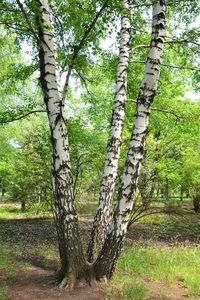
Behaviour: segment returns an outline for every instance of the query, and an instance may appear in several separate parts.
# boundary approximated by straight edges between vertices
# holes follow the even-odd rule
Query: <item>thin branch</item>
[[[140,216],[140,214],[137,215],[137,218],[133,217],[134,218],[130,220],[128,226],[128,230],[132,224],[140,219],[150,215],[164,213],[165,211],[165,209],[164,208],[159,210],[156,210],[156,207],[155,210],[153,210],[148,213],[142,214],[142,213],[146,211],[142,211]]]
[[[143,7],[151,7],[152,5],[152,3],[143,3],[145,4],[133,5],[130,4],[131,9]]]
[[[174,115],[177,119],[182,118],[183,118],[183,117],[179,115],[172,111],[162,109],[156,108],[151,108],[151,110],[160,112]],[[137,100],[129,99],[127,99],[127,102],[130,102],[137,103]]]
[[[166,110],[155,108],[151,108],[151,110],[160,112],[170,114],[175,116],[177,118],[175,119],[183,118],[183,117],[178,115],[174,112],[172,111]]]
[[[138,45],[134,47],[131,49],[130,48],[130,53],[132,53],[136,50],[139,49],[143,48],[142,49],[146,48],[150,48],[150,46],[149,45],[141,44],[139,45]]]
[[[27,13],[24,8],[21,2],[19,1],[21,0],[16,0],[17,3],[22,13],[23,14],[26,21],[28,25],[31,32],[32,32],[38,43],[39,46],[41,42],[39,38],[39,37],[35,31],[32,25]]]
[[[168,67],[169,68],[182,69],[196,71],[200,71],[200,69],[194,67],[190,67],[178,66],[174,65],[162,64],[161,62],[161,66]]]
[[[58,16],[55,16],[55,20],[57,20],[59,24],[60,30],[61,28],[60,32],[62,44],[65,49],[64,35],[63,24],[61,20],[60,20]]]
[[[85,41],[99,18],[101,15],[103,11],[106,7],[109,1],[110,0],[106,0],[101,8],[97,13],[93,20],[88,27],[85,32],[79,44],[79,45],[74,47],[74,52],[70,63],[68,69],[64,86],[63,95],[63,100],[65,100],[66,95],[68,87],[70,75],[71,75],[72,69],[79,52],[83,46]]]
[[[200,43],[198,43],[194,41],[189,41],[189,43],[191,43],[195,45],[200,46]]]
[[[60,5],[59,3],[58,7],[56,11],[56,15],[58,13],[63,3],[63,0],[61,0]]]
[[[5,124],[20,120],[20,119],[25,118],[30,115],[36,113],[46,112],[46,110],[33,110],[35,111],[31,111],[19,117],[15,118],[11,120],[5,121],[0,121],[0,124]]]
[[[31,31],[27,28],[26,29],[21,27],[17,27],[13,24],[10,24],[6,22],[0,22],[0,25],[3,25],[9,28],[11,28],[15,30],[26,32],[27,32]]]
[[[130,4],[131,9],[143,7],[151,7],[155,1],[150,2],[152,3],[147,3],[135,5],[132,5]],[[175,4],[180,2],[178,1],[173,1],[168,3],[167,2],[167,6],[168,6]]]
[[[172,40],[164,41],[164,44],[182,44],[184,43],[189,44],[193,44],[199,46],[200,46],[200,44],[194,41],[192,41],[187,38],[188,39],[178,40]],[[130,53],[134,53],[133,52],[138,49],[150,48],[150,45],[142,44],[136,46],[131,49],[130,48]]]
[[[78,75],[80,79],[83,83],[85,87],[87,92],[90,96],[91,100],[93,99],[91,92],[90,92],[88,87],[87,84],[86,80],[79,71],[75,69],[75,70]]]
[[[200,69],[196,68],[197,67],[192,67],[178,66],[174,65],[164,64],[161,63],[160,65],[165,67],[178,69],[182,69],[196,71],[200,71]],[[134,63],[146,64],[146,61],[134,60],[130,61]]]

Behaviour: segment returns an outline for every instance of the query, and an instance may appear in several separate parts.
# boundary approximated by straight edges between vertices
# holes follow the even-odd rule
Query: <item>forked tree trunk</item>
[[[55,44],[54,37],[54,28],[52,12],[47,0],[39,0],[41,8],[41,20],[38,21],[38,24],[43,24],[39,28],[40,47],[39,51],[41,76],[40,79],[47,111],[51,133],[52,155],[52,166],[53,188],[55,203],[57,226],[61,263],[60,280],[64,278],[63,283],[64,284],[68,283],[73,285],[75,280],[87,276],[87,267],[84,256],[80,239],[78,225],[78,220],[76,212],[73,190],[73,183],[69,152],[68,137],[65,117],[64,116],[64,103],[61,98],[57,73]]]
[[[123,8],[121,20],[120,44],[119,59],[117,73],[115,93],[114,104],[109,138],[108,140],[106,157],[102,182],[100,190],[99,200],[95,216],[91,235],[91,239],[88,248],[87,254],[90,262],[96,259],[104,243],[112,216],[113,212],[113,201],[117,176],[119,158],[120,156],[120,152],[122,136],[122,132],[124,121],[126,99],[127,87],[127,77],[130,47],[130,30],[131,32],[130,17],[129,0],[122,0]]]
[[[56,64],[56,55],[54,37],[54,30],[52,13],[47,0],[38,0],[41,8],[41,19],[38,20],[39,32],[39,51],[41,78],[40,78],[51,131],[52,153],[52,167],[53,187],[55,203],[60,255],[62,268],[60,273],[63,287],[66,283],[73,284],[78,279],[89,277],[89,268],[84,257],[80,240],[73,190],[72,173],[70,164],[68,139],[66,123],[64,115],[64,103],[60,95]],[[136,109],[135,118],[128,156],[119,192],[118,197],[118,201],[111,226],[102,249],[97,259],[93,265],[93,273],[98,280],[105,275],[109,278],[112,276],[126,234],[133,203],[133,197],[138,179],[139,173],[147,130],[151,105],[156,91],[159,75],[159,66],[162,54],[164,35],[165,9],[165,1],[160,1],[153,5],[152,37],[150,51],[147,61],[145,73],[141,86]],[[121,110],[117,114],[113,113],[113,127],[116,122],[122,119]],[[126,91],[126,79],[120,87]],[[116,111],[121,104],[121,101],[116,100]],[[121,71],[123,71],[126,77],[127,68],[122,67]],[[117,145],[110,142],[110,147],[113,148]],[[111,155],[119,152],[111,151]],[[112,167],[108,163],[108,170]],[[110,159],[115,159],[115,157],[110,156]]]
[[[150,51],[148,56],[144,75],[140,89],[135,113],[135,117],[128,155],[121,183],[118,195],[118,201],[115,210],[113,220],[103,247],[97,259],[94,264],[94,270],[97,278],[101,278],[103,276],[111,277],[115,268],[126,234],[129,221],[134,201],[134,196],[140,171],[141,163],[143,156],[146,136],[148,128],[148,124],[151,106],[157,89],[160,71],[160,64],[163,50],[165,18],[165,1],[161,0],[154,4],[153,6],[152,29]]]

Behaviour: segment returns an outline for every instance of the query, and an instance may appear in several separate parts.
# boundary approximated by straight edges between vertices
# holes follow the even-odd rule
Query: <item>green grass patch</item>
[[[19,265],[23,264],[18,261],[16,261],[16,256],[19,255],[20,255],[20,248],[15,245],[8,244],[1,241],[0,246],[0,268],[2,281],[5,283],[7,279],[8,280],[14,278],[16,274],[15,269],[16,266],[21,266]]]
[[[26,210],[23,212],[22,212],[20,203],[12,203],[6,204],[5,202],[5,205],[1,206],[0,207],[0,219],[10,219],[29,218],[34,218],[35,216],[43,218],[46,217],[51,217],[52,219],[53,212],[52,214],[51,208],[47,205],[42,205],[44,204],[37,203],[27,206]]]
[[[55,270],[57,270],[59,266],[59,263],[58,254],[54,245],[47,245],[38,243],[38,245],[34,245],[34,247],[30,247],[29,249],[26,249],[27,255],[33,258],[38,259],[41,261],[41,265],[44,267],[48,268],[50,267],[54,269]]]
[[[4,206],[0,206],[0,218],[3,219],[12,218],[16,218],[21,212],[21,211],[18,205],[6,205]]]
[[[106,293],[118,295],[120,299],[145,299],[146,295],[152,291],[147,289],[143,283],[147,277],[150,282],[157,281],[165,281],[167,285],[179,283],[181,282],[189,295],[200,296],[200,251],[200,245],[170,247],[164,246],[159,248],[150,244],[146,247],[138,244],[122,253],[117,266],[117,270],[113,280],[113,284],[111,287],[107,287]],[[141,278],[140,282],[137,278]]]
[[[8,289],[6,285],[5,285],[1,287],[0,288],[0,300],[4,300],[8,299]]]
[[[123,299],[124,300],[136,300],[147,299],[149,293],[147,289],[143,283],[133,277],[132,278],[126,274],[122,274],[116,273],[113,280],[112,280],[109,284],[103,285],[103,292],[104,292],[106,296],[106,300],[119,300]]]

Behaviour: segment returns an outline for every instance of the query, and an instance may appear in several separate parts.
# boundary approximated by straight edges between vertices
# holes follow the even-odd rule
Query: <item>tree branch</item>
[[[26,29],[22,27],[16,27],[15,24],[10,24],[7,22],[0,22],[0,25],[3,25],[9,28],[13,28],[12,29],[24,32],[30,32],[30,31],[27,27]]]
[[[58,5],[58,9],[57,7],[56,13],[58,13],[63,3],[63,0],[61,0],[60,4]]]
[[[85,87],[87,92],[90,96],[91,100],[93,99],[91,92],[90,92],[88,87],[87,84],[86,80],[79,71],[75,69],[75,70],[77,73],[80,79],[83,83]]]
[[[142,49],[146,48],[150,48],[150,46],[149,45],[141,44],[139,45],[138,45],[134,47],[131,49],[130,48],[130,53],[132,53],[136,50],[139,49],[143,48]]]
[[[193,41],[188,38],[186,38],[181,40],[173,39],[173,38],[170,40],[165,41],[166,44],[180,44],[184,43],[188,44],[192,43],[190,44],[196,44],[194,45],[200,46],[200,44],[194,41]]]
[[[88,27],[85,32],[78,46],[74,47],[74,52],[70,63],[68,69],[64,86],[63,95],[63,100],[65,100],[66,95],[68,87],[70,75],[71,75],[72,69],[79,52],[83,46],[84,43],[87,37],[93,28],[96,23],[98,19],[101,15],[103,11],[107,5],[109,0],[106,0],[101,8],[97,13],[93,20]]]
[[[37,41],[37,42],[39,46],[41,42],[39,38],[39,37],[35,31],[31,23],[27,13],[24,8],[22,2],[21,4],[20,0],[16,0],[17,3],[27,23],[31,32],[32,32]]]
[[[200,69],[194,67],[190,67],[178,66],[174,65],[162,64],[161,62],[161,66],[168,67],[168,68],[183,69],[195,71],[200,71]]]
[[[151,110],[160,112],[174,115],[176,118],[177,119],[183,118],[183,117],[179,115],[172,111],[162,109],[156,108],[151,108]],[[137,103],[137,100],[129,99],[127,99],[127,102],[130,102]]]
[[[164,44],[182,44],[184,43],[189,44],[193,44],[199,46],[200,46],[200,44],[194,41],[192,41],[187,38],[186,39],[180,40],[172,40],[164,41]],[[131,49],[130,48],[130,53],[134,53],[133,52],[138,49],[150,48],[150,45],[142,44],[136,46]]]
[[[163,64],[161,63],[160,65],[165,67],[178,69],[182,69],[196,71],[200,71],[200,69],[199,69],[195,67],[191,67],[179,66],[173,65]],[[134,60],[130,61],[134,63],[146,64],[146,61]]]
[[[25,118],[30,115],[36,113],[46,112],[46,110],[33,110],[35,111],[31,111],[19,117],[15,118],[14,118],[11,120],[4,121],[0,121],[0,124],[5,124],[20,120],[20,119]]]
[[[146,3],[135,5],[130,4],[131,9],[143,7],[151,7],[153,5],[153,1],[150,3]],[[178,1],[173,1],[168,3],[167,2],[167,6],[168,6],[175,4],[180,2]]]

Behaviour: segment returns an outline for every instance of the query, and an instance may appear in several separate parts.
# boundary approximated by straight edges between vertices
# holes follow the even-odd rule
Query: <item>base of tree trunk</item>
[[[91,287],[96,287],[97,283],[96,274],[95,276],[93,265],[94,264],[86,262],[85,269],[80,272],[78,272],[75,270],[64,272],[62,268],[58,271],[57,276],[58,287],[61,289],[65,288],[69,288],[72,291],[75,285],[83,286],[83,285],[88,283]]]

